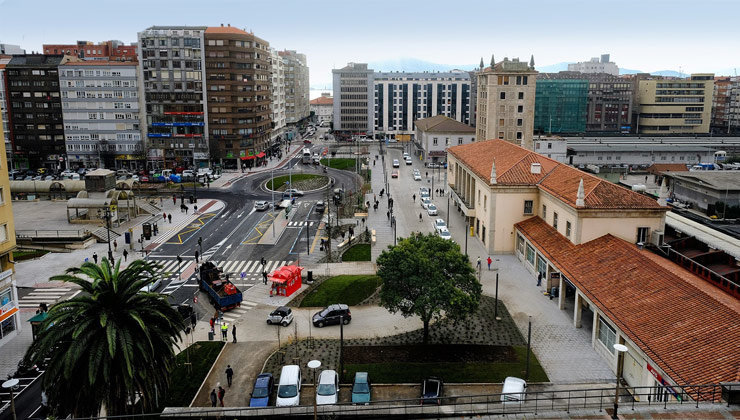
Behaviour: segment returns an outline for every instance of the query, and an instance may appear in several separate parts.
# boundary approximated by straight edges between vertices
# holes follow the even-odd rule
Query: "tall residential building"
[[[600,58],[596,57],[592,58],[588,61],[568,64],[568,71],[573,71],[583,73],[606,73],[615,76],[619,76],[619,68],[615,63],[610,61],[610,54],[602,54]]]
[[[367,63],[349,63],[344,68],[332,70],[333,82],[333,115],[334,131],[338,137],[356,134],[373,134],[374,126],[374,107],[372,103],[374,97],[373,78],[373,70],[368,68]]]
[[[287,124],[296,124],[310,116],[309,101],[310,88],[309,79],[309,69],[307,65],[306,56],[293,50],[279,51],[279,55],[284,58],[285,89],[286,93],[286,120]]]
[[[147,167],[151,169],[170,168],[181,166],[207,166],[210,157],[208,138],[208,113],[206,101],[204,38],[206,26],[153,26],[138,33],[139,49],[139,65],[140,95],[145,104],[146,121],[143,125],[146,144],[148,150]]]
[[[494,68],[489,67],[482,70],[478,75],[478,103],[477,110],[478,120],[476,125],[477,133],[476,137],[477,141],[492,139],[503,139],[532,151],[533,145],[532,141],[533,133],[536,84],[536,77],[537,73],[534,68],[534,59],[529,63],[520,61],[516,58],[510,60],[506,58],[502,61],[495,64]]]
[[[109,40],[97,44],[87,41],[79,41],[75,44],[44,44],[42,47],[44,54],[60,54],[77,57],[84,60],[130,61],[137,61],[137,47],[135,44],[131,45],[125,45],[122,41],[114,40]]]
[[[534,130],[537,134],[568,133],[584,133],[586,129],[586,122],[589,84],[588,80],[580,79],[558,78],[557,74],[539,73],[537,77],[535,107]]]
[[[3,130],[0,126],[0,347],[9,342],[21,329],[22,325],[19,314],[18,295],[14,278],[14,266],[12,253],[16,245],[16,240],[12,207],[10,185],[8,173],[8,164],[5,158],[6,152]]]
[[[310,101],[310,109],[314,116],[314,121],[320,124],[324,122],[332,123],[333,105],[333,99],[330,93],[324,91],[321,96]]]
[[[138,164],[144,160],[143,149],[140,126],[140,109],[136,62],[110,61],[99,61],[69,62],[59,67],[59,75],[62,103],[66,151],[70,167],[92,167],[112,169],[138,169]]]
[[[271,137],[273,143],[281,139],[286,127],[286,107],[285,84],[284,60],[275,48],[270,48],[271,68],[271,87],[272,91],[271,98],[271,118],[273,127]]]
[[[9,102],[11,142],[14,149],[14,165],[18,168],[29,168],[34,169],[42,167],[53,169],[65,168],[65,150],[63,121],[59,82],[58,67],[68,61],[70,57],[59,55],[15,55],[6,66],[7,92]]]
[[[233,27],[223,25],[219,27],[210,27],[205,30],[206,54],[205,62],[208,105],[208,124],[212,144],[216,149],[211,151],[211,158],[222,163],[224,159],[234,160],[238,168],[240,158],[256,155],[264,151],[269,146],[271,139],[271,96],[270,51],[268,43],[252,34]]]
[[[13,158],[12,148],[8,107],[8,96],[6,93],[6,77],[5,68],[12,57],[9,55],[0,55],[0,124],[2,124],[3,136],[5,144],[6,156],[9,167],[13,169]]]
[[[442,114],[464,124],[469,124],[472,116],[470,101],[471,95],[470,74],[464,71],[454,70],[447,72],[381,72],[373,74],[374,100],[374,124],[375,132],[390,136],[402,134],[415,134],[414,121]]]
[[[650,134],[708,134],[710,125],[714,78],[714,74],[692,74],[690,78],[684,79],[669,79],[658,76],[640,74],[635,76],[637,85],[635,101],[639,110],[636,122],[636,127],[639,133]]]
[[[715,78],[712,108],[712,117],[711,128],[713,132],[730,134],[740,132],[740,77],[719,77]]]
[[[0,55],[21,55],[26,53],[24,49],[20,48],[20,46],[11,44],[0,43]]]

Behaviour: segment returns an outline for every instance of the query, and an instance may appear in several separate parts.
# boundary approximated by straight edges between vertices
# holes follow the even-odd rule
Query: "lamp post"
[[[612,419],[618,419],[618,413],[619,391],[621,377],[622,373],[624,358],[624,353],[628,351],[628,349],[625,345],[619,344],[614,344],[613,347],[617,352],[617,377],[615,389],[614,408]]]
[[[530,365],[531,339],[531,316],[529,316],[528,319],[528,331],[527,346],[526,363],[525,380],[529,380]]]
[[[114,260],[113,257],[113,253],[111,249],[110,238],[111,232],[110,227],[110,223],[111,215],[109,207],[104,208],[104,217],[106,221],[107,236],[108,254],[109,261],[112,265]]]
[[[470,221],[468,217],[466,216],[465,215],[466,221],[465,241],[465,252],[466,258],[468,255],[468,239],[470,227]]]
[[[274,187],[275,189],[274,182],[274,167],[271,171],[271,184],[270,182],[271,189],[270,187],[271,193],[271,204],[273,207],[273,211],[274,209],[275,202],[274,197]],[[273,239],[275,236],[275,225],[276,224],[272,223],[272,229]]]
[[[2,388],[6,389],[9,393],[10,397],[10,404],[12,416],[12,420],[17,420],[14,400],[14,395],[13,390],[17,387],[19,383],[19,379],[11,379],[2,383]]]
[[[317,360],[310,360],[307,365],[313,372],[313,378],[314,392],[315,394],[317,390],[316,377],[315,373],[317,368],[321,367],[321,362]],[[313,406],[314,420],[317,420],[317,403],[316,398],[314,395],[313,402]]]

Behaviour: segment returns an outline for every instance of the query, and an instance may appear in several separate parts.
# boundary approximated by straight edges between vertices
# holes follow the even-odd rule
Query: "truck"
[[[306,148],[304,148],[302,152],[302,163],[305,164],[311,164],[312,162],[312,157],[310,149]]]
[[[209,299],[215,308],[224,312],[239,306],[242,301],[242,293],[234,284],[229,281],[228,275],[225,275],[216,265],[209,261],[200,265],[200,278],[199,287],[201,291],[205,292],[209,295]]]

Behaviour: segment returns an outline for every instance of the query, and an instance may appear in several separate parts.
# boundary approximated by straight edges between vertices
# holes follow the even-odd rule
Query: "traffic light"
[[[202,237],[199,237],[198,240],[198,245],[201,246],[202,246],[202,241],[203,243]]]

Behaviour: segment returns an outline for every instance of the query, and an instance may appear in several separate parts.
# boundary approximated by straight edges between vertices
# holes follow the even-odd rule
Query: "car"
[[[120,169],[116,171],[116,177],[126,177],[129,175],[129,171],[125,169]]]
[[[443,387],[443,382],[440,378],[436,377],[428,377],[423,380],[422,385],[422,389],[421,404],[434,404],[441,405],[441,398]]]
[[[391,177],[394,178],[398,178],[399,176],[399,171],[397,170],[393,170],[391,174]]]
[[[298,406],[300,401],[300,395],[302,380],[300,367],[297,365],[287,365],[282,368],[279,380],[276,402],[276,406]]]
[[[318,212],[322,213],[325,211],[326,205],[324,201],[318,201],[315,206],[315,211]]]
[[[14,180],[19,178],[22,174],[22,172],[18,170],[13,170],[9,171],[9,177]]]
[[[422,208],[427,209],[428,207],[431,203],[431,199],[427,197],[424,197],[420,200]]]
[[[430,191],[429,188],[425,187],[421,187],[419,188],[420,194],[422,194],[426,193],[428,195]]]
[[[410,157],[409,153],[407,152],[403,152],[403,159],[406,159]]]
[[[269,404],[269,400],[274,387],[274,379],[272,373],[262,373],[257,376],[253,388],[253,390],[250,394],[250,398],[249,407],[267,407]]]
[[[371,400],[371,387],[368,374],[367,372],[356,372],[355,375],[351,393],[351,402],[357,404],[368,404]]]
[[[345,304],[333,304],[314,314],[312,318],[312,322],[314,326],[321,328],[327,325],[339,324],[341,321],[345,326],[351,322],[351,313],[349,307]]]
[[[271,204],[267,201],[261,200],[260,201],[256,201],[254,205],[255,210],[260,211],[270,210],[269,209]]]
[[[185,170],[181,173],[181,177],[183,181],[194,181],[196,178],[195,172],[191,170]]]
[[[394,159],[393,162],[392,166],[395,168],[401,167],[400,166],[400,164],[398,159]]]
[[[436,205],[435,205],[432,203],[430,203],[426,208],[429,216],[434,216],[438,215],[438,211]]]
[[[409,157],[408,156],[405,160],[406,165],[412,165],[412,159]]]
[[[446,240],[452,240],[451,234],[450,234],[449,230],[445,227],[438,229],[437,233],[440,237]]]
[[[337,372],[333,370],[325,370],[320,373],[316,394],[316,404],[319,405],[336,404],[338,401],[339,381]]]
[[[414,180],[417,181],[421,181],[422,179],[421,175],[420,174],[415,172],[413,175]]]
[[[269,314],[266,321],[268,325],[277,324],[287,327],[291,323],[293,319],[293,314],[291,308],[283,306],[277,308]]]
[[[155,280],[142,287],[140,290],[142,292],[154,292],[161,286],[161,282],[162,282],[161,278],[155,278]]]
[[[428,191],[424,191],[420,193],[420,197],[421,199],[430,198],[430,193]]]
[[[150,177],[147,175],[141,175],[139,179],[141,183],[142,182],[150,182]]]
[[[436,218],[432,223],[435,230],[436,231],[437,231],[441,228],[447,228],[445,220],[440,218]]]
[[[503,385],[501,397],[501,401],[505,403],[519,403],[525,400],[527,384],[525,380],[515,377],[506,377]]]
[[[303,196],[304,194],[304,192],[300,190],[293,188],[289,188],[291,189],[286,189],[284,193],[290,194],[293,196]]]

